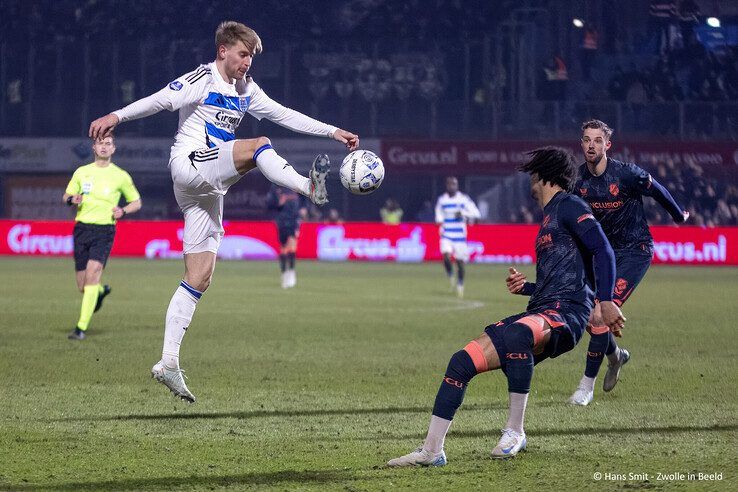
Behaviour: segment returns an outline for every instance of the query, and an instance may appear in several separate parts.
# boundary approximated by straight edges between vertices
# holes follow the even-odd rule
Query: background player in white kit
[[[456,177],[451,176],[446,178],[446,192],[438,198],[435,209],[435,220],[440,226],[440,250],[443,256],[444,267],[452,288],[456,290],[458,296],[463,298],[464,290],[464,263],[468,261],[469,257],[467,242],[467,222],[473,222],[481,217],[479,210],[469,196],[459,191],[458,181]],[[457,267],[457,275],[454,279],[452,261],[452,257]]]
[[[279,104],[268,97],[247,73],[255,55],[262,51],[261,41],[256,32],[241,23],[229,21],[220,24],[216,31],[216,60],[178,78],[160,91],[92,122],[89,133],[95,139],[105,136],[119,123],[152,115],[164,109],[172,111],[179,110],[179,126],[172,149],[169,163],[177,201],[183,212],[185,221],[183,243],[185,274],[167,309],[162,359],[152,368],[152,376],[184,400],[194,402],[195,398],[185,384],[179,364],[179,349],[200,297],[210,284],[222,235],[223,197],[231,186],[249,171],[257,167],[272,182],[307,196],[318,206],[327,202],[325,182],[330,165],[327,156],[319,155],[314,161],[309,178],[299,175],[272,147],[268,137],[235,140],[235,131],[246,112],[259,119],[266,118],[296,132],[335,139],[352,151],[358,148],[359,136],[313,119]]]

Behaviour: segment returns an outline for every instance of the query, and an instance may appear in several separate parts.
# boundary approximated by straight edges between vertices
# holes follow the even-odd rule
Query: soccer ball
[[[382,182],[385,174],[383,162],[377,155],[370,151],[364,150],[356,150],[347,155],[343,161],[340,170],[340,178],[343,186],[353,194],[368,194],[373,192],[378,189]]]

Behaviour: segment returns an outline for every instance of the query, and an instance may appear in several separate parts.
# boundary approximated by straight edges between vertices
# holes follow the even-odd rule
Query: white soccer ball
[[[340,170],[340,178],[344,187],[354,194],[368,194],[373,192],[378,189],[382,182],[385,174],[383,162],[375,153],[365,150],[356,150],[347,155],[343,161]]]

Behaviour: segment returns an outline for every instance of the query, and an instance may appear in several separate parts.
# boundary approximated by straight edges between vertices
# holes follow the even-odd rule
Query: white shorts
[[[455,241],[445,238],[440,238],[440,250],[442,254],[450,254],[454,256],[457,261],[467,262],[469,259],[469,254],[466,240],[459,241]]]
[[[233,150],[234,140],[213,148],[198,150],[189,154],[179,153],[171,155],[169,165],[174,185],[175,198],[184,215],[183,254],[208,251],[217,253],[224,231],[222,223],[223,213],[223,198],[229,187],[240,179],[241,175],[237,172],[233,159]]]

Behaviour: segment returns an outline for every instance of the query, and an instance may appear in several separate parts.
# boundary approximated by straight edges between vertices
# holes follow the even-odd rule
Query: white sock
[[[511,392],[509,394],[509,415],[506,427],[518,433],[523,433],[524,416],[527,404],[528,394],[524,394]]]
[[[586,375],[581,378],[578,388],[583,388],[589,391],[593,391],[596,379],[596,377],[592,378],[586,376]]]
[[[452,421],[433,415],[432,414],[427,436],[422,448],[433,453],[438,453],[442,451],[444,446],[445,437],[448,431]]]
[[[164,341],[162,355],[162,360],[165,366],[172,368],[179,368],[179,351],[182,340],[191,321],[195,311],[197,303],[202,293],[193,288],[183,280],[173,295],[168,308],[166,316]]]
[[[620,350],[621,350],[618,346],[611,354],[607,355],[608,361],[613,364],[618,362],[620,355]]]
[[[276,153],[273,148],[268,147],[257,154],[255,161],[258,168],[265,177],[270,181],[280,186],[288,188],[305,196],[309,197],[311,187],[311,183],[310,179],[303,176],[296,172],[292,166],[283,158]]]

